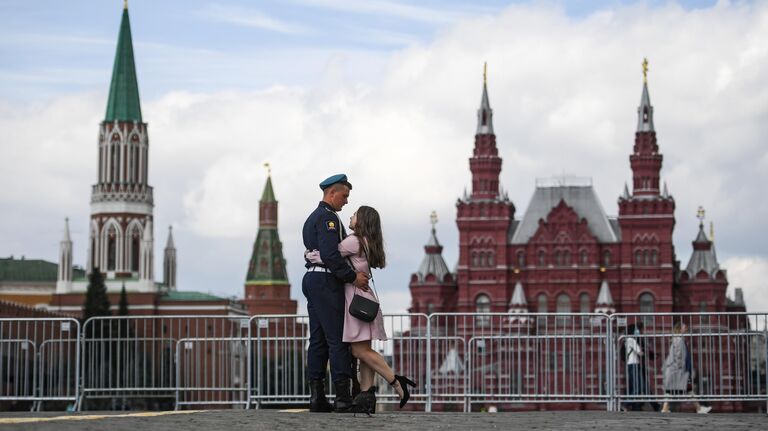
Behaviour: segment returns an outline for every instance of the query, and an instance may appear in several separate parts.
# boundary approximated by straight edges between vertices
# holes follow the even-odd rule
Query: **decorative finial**
[[[264,166],[267,170],[268,176],[271,177],[271,167],[269,163],[267,162],[263,164],[265,165]]]
[[[128,0],[124,0],[124,9],[126,9],[127,11],[128,7]]]
[[[434,231],[435,230],[435,226],[438,221],[438,217],[436,211],[433,210],[430,215],[430,222],[432,226],[432,230]]]
[[[648,63],[649,65],[647,58],[644,58],[642,65],[644,81],[644,83],[647,83]]]
[[[701,206],[699,206],[697,210],[697,217],[700,221],[700,226],[703,226],[703,221],[705,217],[705,209]]]
[[[484,85],[487,85],[487,62],[484,62],[484,73],[483,77],[484,81]]]
[[[710,221],[710,241],[713,242],[714,242],[714,228],[713,221]]]

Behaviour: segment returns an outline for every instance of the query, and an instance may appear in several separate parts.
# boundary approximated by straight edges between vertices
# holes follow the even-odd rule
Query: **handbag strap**
[[[378,295],[375,288],[375,283],[373,277],[372,270],[369,264],[369,276],[371,283],[371,287],[373,291],[375,299],[379,301]],[[352,261],[351,256],[348,256],[347,259],[351,267],[356,271],[356,268]],[[363,255],[367,261],[367,253],[364,246],[361,241],[360,245],[363,249]],[[359,288],[353,284],[355,291]]]

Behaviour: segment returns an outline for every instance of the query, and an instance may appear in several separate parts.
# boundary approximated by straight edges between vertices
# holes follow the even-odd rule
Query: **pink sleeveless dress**
[[[372,300],[379,301],[374,295],[372,289],[365,291],[357,289],[350,282],[345,285],[345,310],[343,336],[343,341],[347,343],[370,340],[386,340],[387,336],[384,325],[382,312],[380,307],[379,312],[373,322],[365,322],[354,317],[348,313],[349,306],[355,294],[361,295]],[[350,257],[355,271],[366,273],[370,273],[369,265],[365,257],[360,254],[360,243],[359,238],[355,235],[348,235],[339,245],[339,250],[343,258]]]

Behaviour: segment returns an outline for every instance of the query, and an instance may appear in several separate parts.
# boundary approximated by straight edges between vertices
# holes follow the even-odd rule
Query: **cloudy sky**
[[[405,311],[409,304],[408,279],[422,259],[432,209],[439,213],[438,234],[450,267],[458,260],[455,201],[470,184],[469,163],[482,84],[483,63],[488,61],[488,82],[499,151],[504,160],[502,182],[522,217],[538,178],[567,174],[590,177],[608,214],[617,214],[616,200],[631,175],[629,163],[642,84],[641,60],[650,60],[649,84],[660,148],[664,156],[663,178],[677,201],[675,243],[678,260],[686,265],[697,230],[696,208],[701,204],[715,227],[717,253],[733,287],[744,287],[750,311],[768,310],[768,203],[764,186],[768,183],[768,4],[764,1],[572,1],[470,2],[386,0],[163,1],[131,0],[129,5],[144,118],[150,127],[150,182],[155,188],[156,271],[160,272],[166,227],[173,224],[179,254],[179,288],[240,297],[258,221],[258,202],[266,177],[263,162],[272,163],[275,192],[280,203],[280,228],[293,294],[303,310],[300,227],[321,196],[316,184],[331,173],[346,172],[355,186],[343,220],[361,203],[374,206],[382,212],[390,266],[376,276],[387,311]],[[0,256],[19,255],[56,261],[65,217],[70,216],[76,263],[85,264],[90,188],[96,179],[97,129],[104,115],[122,5],[121,0],[44,1],[0,0]]]

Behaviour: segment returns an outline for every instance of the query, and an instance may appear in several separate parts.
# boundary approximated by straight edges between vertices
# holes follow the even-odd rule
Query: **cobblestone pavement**
[[[253,410],[214,410],[216,411],[123,413],[108,412],[102,413],[87,412],[74,414],[65,414],[60,412],[26,413],[0,413],[0,431],[10,430],[41,431],[96,430],[123,431],[175,430],[184,431],[297,430],[319,430],[344,431],[380,429],[393,430],[475,430],[506,429],[544,430],[555,429],[582,430],[658,430],[726,429],[730,431],[768,428],[768,414],[717,414],[701,415],[681,413],[671,414],[649,413],[565,412],[486,413],[378,413],[372,417],[344,414],[311,414],[305,411]]]

